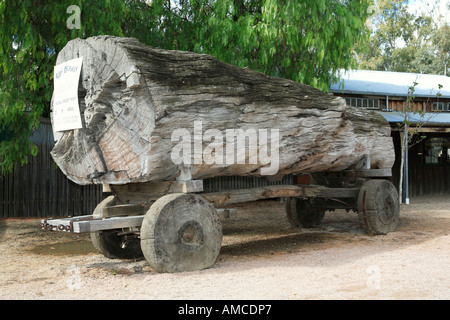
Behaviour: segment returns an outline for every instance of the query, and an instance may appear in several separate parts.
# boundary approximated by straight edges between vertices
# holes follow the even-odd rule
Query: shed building
[[[401,125],[404,121],[408,98],[411,94],[411,87],[413,87],[412,102],[408,116],[412,126],[421,125],[418,136],[420,141],[409,148],[408,153],[408,186],[409,196],[450,194],[450,77],[437,75],[376,71],[358,70],[341,71],[341,80],[331,85],[331,93],[343,97],[349,105],[374,110],[384,116],[391,126],[396,156],[396,160],[393,169],[393,183],[398,187],[400,172],[400,143]]]

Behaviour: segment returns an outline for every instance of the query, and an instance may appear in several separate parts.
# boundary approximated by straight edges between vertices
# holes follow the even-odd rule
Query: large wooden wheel
[[[112,259],[142,259],[143,255],[140,246],[139,239],[134,235],[128,235],[124,233],[122,229],[110,230],[98,231],[91,233],[91,240],[95,248],[106,257]],[[114,205],[116,201],[114,196],[109,196],[98,205],[94,211],[93,215],[99,218],[102,218],[102,213],[101,209],[105,207]]]
[[[364,184],[359,193],[358,200],[358,214],[360,223],[366,232],[373,235],[380,234],[386,234],[393,231],[397,228],[399,220],[399,214],[400,208],[397,190],[391,182],[387,180],[369,180]]]
[[[222,240],[222,232],[221,223],[215,208],[201,196],[194,194],[170,194],[162,197],[153,204],[145,216],[141,228],[141,248],[146,259],[152,268],[158,272],[178,272],[199,270],[211,267],[215,262],[220,251]]]
[[[286,203],[286,212],[288,220],[293,227],[310,228],[319,225],[322,221],[325,215],[325,210],[319,208],[315,208],[311,203],[309,199],[293,198],[287,198]]]

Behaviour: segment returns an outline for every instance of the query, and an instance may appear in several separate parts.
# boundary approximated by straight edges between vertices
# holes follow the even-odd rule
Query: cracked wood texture
[[[366,155],[370,155],[371,167],[381,169],[391,168],[394,162],[394,154],[390,128],[385,119],[374,112],[347,106],[344,100],[308,86],[291,81],[240,68],[221,62],[209,55],[188,52],[163,50],[143,45],[135,39],[101,36],[85,39],[76,39],[69,42],[58,55],[57,64],[83,56],[79,88],[79,103],[84,128],[54,133],[57,142],[50,154],[67,177],[78,184],[121,184],[175,179],[181,170],[171,159],[172,148],[179,143],[171,141],[173,130],[181,128],[189,130],[194,139],[194,121],[202,121],[202,133],[209,129],[219,130],[223,136],[223,152],[225,156],[226,129],[267,129],[269,139],[273,129],[279,129],[279,163],[277,176],[294,173],[340,171],[354,167]],[[190,169],[193,180],[225,175],[261,176],[260,170],[270,164],[250,163],[247,153],[245,164],[206,164],[191,164]],[[267,144],[261,139],[257,150],[267,147],[270,155],[270,138]],[[202,150],[212,142],[203,140]]]

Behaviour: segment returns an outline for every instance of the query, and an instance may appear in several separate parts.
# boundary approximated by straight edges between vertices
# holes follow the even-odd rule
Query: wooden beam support
[[[129,217],[115,217],[106,219],[86,221],[73,222],[73,232],[76,233],[94,232],[97,231],[117,229],[125,228],[140,227],[145,216],[131,216]]]
[[[170,193],[189,193],[202,192],[203,190],[203,180],[188,180],[186,181],[173,181],[170,187],[169,192]]]
[[[102,217],[105,218],[123,216],[130,216],[143,215],[147,212],[149,208],[146,207],[138,204],[125,204],[121,205],[117,205],[109,207],[104,207],[102,210]]]
[[[237,216],[237,209],[233,208],[220,208],[216,209],[220,219],[227,219],[236,218]]]
[[[185,181],[173,181],[151,182],[134,183],[119,185],[109,185],[109,190],[118,197],[121,203],[134,203],[155,201],[166,194],[173,193],[194,193],[203,191],[203,180],[189,180]]]
[[[376,178],[377,177],[391,177],[392,175],[392,170],[390,169],[362,169],[357,171],[357,176],[362,178],[367,177],[367,178],[372,177]]]
[[[358,196],[359,192],[359,188],[331,188],[315,185],[276,185],[274,186],[270,186],[246,189],[240,189],[218,192],[200,194],[205,198],[212,203],[217,206],[254,201],[258,200],[282,197],[327,198],[353,198]]]

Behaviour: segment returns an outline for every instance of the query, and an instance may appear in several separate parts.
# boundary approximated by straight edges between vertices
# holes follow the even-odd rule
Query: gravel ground
[[[450,264],[450,196],[436,196],[411,199],[411,205],[402,205],[400,225],[397,231],[384,236],[368,236],[360,229],[356,214],[339,211],[327,213],[321,226],[313,229],[292,229],[285,218],[283,204],[277,201],[263,201],[238,205],[238,218],[223,220],[223,247],[215,265],[207,270],[174,274],[159,274],[153,271],[145,261],[110,260],[97,253],[86,234],[78,235],[59,232],[47,232],[39,229],[39,220],[33,219],[0,220],[0,299],[37,299],[41,300],[62,299],[229,299],[242,300],[253,299],[270,300],[291,299],[405,299],[446,300],[450,298],[449,268]]]

